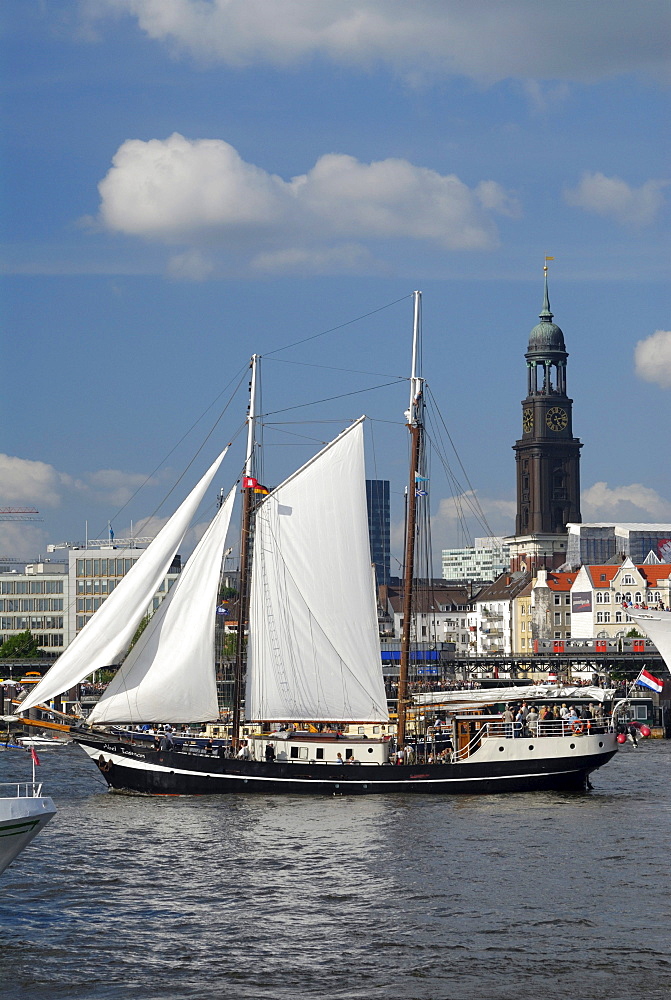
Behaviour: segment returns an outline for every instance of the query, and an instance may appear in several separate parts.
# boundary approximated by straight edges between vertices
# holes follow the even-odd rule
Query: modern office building
[[[72,640],[146,550],[144,545],[129,547],[107,545],[96,547],[65,547],[68,559],[27,563],[23,572],[0,572],[0,644],[13,635],[30,630],[37,639],[40,650],[47,655],[57,656]],[[181,572],[181,562],[178,554],[147,609],[147,613],[155,611]],[[58,547],[49,546],[53,552]]]
[[[502,537],[490,536],[482,538],[476,538],[474,546],[442,550],[442,578],[451,581],[493,581],[510,567],[510,546]]]
[[[141,557],[147,546],[120,547],[110,544],[94,548],[73,548],[68,550],[70,587],[71,598],[68,611],[71,637],[78,633],[116,587],[122,578]],[[177,555],[147,609],[147,614],[155,611],[181,572],[181,557]]]
[[[390,574],[390,482],[385,480],[366,480],[366,491],[371,560],[375,567],[376,583],[378,587],[389,582]]]
[[[67,562],[37,562],[25,564],[20,573],[13,569],[0,573],[0,644],[14,635],[30,630],[44,654],[56,656],[67,646],[72,637],[68,617],[68,608],[70,604],[70,582]]]
[[[629,556],[634,564],[642,564],[652,553],[653,557],[664,563],[671,563],[671,524],[655,523],[614,523],[596,522],[594,523],[568,523],[568,536],[567,562],[574,566],[603,564],[618,556]]]

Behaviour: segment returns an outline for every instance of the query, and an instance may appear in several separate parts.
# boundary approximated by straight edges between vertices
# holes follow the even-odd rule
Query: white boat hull
[[[10,797],[0,797],[0,873],[2,873],[51,819],[57,811],[51,797],[41,796],[32,797],[17,795]]]

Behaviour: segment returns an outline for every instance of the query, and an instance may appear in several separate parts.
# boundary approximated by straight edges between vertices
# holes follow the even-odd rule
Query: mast
[[[420,474],[420,464],[423,440],[423,379],[418,375],[421,310],[421,292],[413,292],[414,303],[412,365],[410,382],[410,405],[405,414],[410,435],[411,449],[409,479],[406,506],[406,539],[404,569],[403,627],[401,639],[401,657],[399,670],[397,744],[401,749],[405,741],[406,723],[408,700],[408,679],[410,655],[411,620],[413,608],[413,589],[418,478]]]
[[[249,586],[250,568],[252,509],[254,493],[250,480],[254,480],[255,460],[255,438],[257,378],[260,356],[254,354],[251,361],[250,398],[247,422],[248,426],[247,444],[242,493],[243,500],[240,553],[240,573],[238,607],[238,624],[234,673],[232,724],[232,748],[237,748],[239,740],[244,664],[244,624],[248,617],[250,590]]]

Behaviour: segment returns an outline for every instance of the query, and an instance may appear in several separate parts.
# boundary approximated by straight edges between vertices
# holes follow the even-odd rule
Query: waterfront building
[[[456,657],[467,656],[475,652],[475,599],[479,589],[467,583],[449,585],[440,579],[419,584],[414,600],[413,619],[411,626],[411,638],[412,642],[437,643],[447,642],[454,643]],[[380,589],[379,601],[382,609],[388,616],[392,624],[391,629],[394,639],[400,640],[403,628],[403,585],[390,585]]]
[[[474,546],[446,549],[442,550],[442,576],[446,581],[493,581],[503,572],[510,569],[510,546],[501,536],[490,536],[481,538],[476,538]]]
[[[477,642],[476,651],[479,656],[496,655],[509,656],[516,651],[517,637],[515,633],[515,624],[518,617],[521,624],[521,611],[516,610],[515,601],[519,598],[529,596],[532,577],[530,573],[516,572],[502,575],[478,594],[475,603],[475,618]]]
[[[576,638],[608,638],[623,637],[631,630],[636,628],[623,603],[671,606],[671,566],[667,563],[643,564],[636,565],[628,556],[620,565],[609,564],[592,566],[582,566],[575,576],[571,591],[571,604],[572,636]]]
[[[147,547],[147,542],[132,546],[123,540],[123,546],[109,543],[87,548],[71,547],[68,551],[68,570],[71,599],[68,609],[70,634],[71,638],[82,629],[90,618],[113,591],[123,577],[142,556]],[[181,558],[178,554],[147,609],[147,613],[153,613],[168,593],[181,571]]]
[[[146,550],[148,539],[139,545],[90,544],[88,548],[74,545],[48,546],[50,552],[64,548],[67,552],[68,559],[27,563],[23,572],[0,572],[0,642],[29,629],[33,633],[44,656],[57,656],[63,651]],[[177,556],[147,609],[147,613],[153,612],[168,593],[181,571],[181,557]]]
[[[386,480],[366,480],[366,493],[371,561],[375,568],[376,583],[377,587],[388,583],[390,578],[390,483]]]
[[[513,653],[529,655],[533,652],[532,611],[532,586],[531,581],[513,602]]]
[[[581,442],[572,435],[572,401],[567,394],[567,357],[563,332],[554,322],[550,307],[546,264],[543,303],[539,322],[531,331],[526,354],[527,394],[522,403],[522,436],[515,444],[517,506],[515,536],[505,539],[510,545],[511,571],[531,571],[537,568],[556,569],[566,561],[567,523],[581,523],[579,465]]]
[[[657,523],[619,523],[595,522],[593,523],[571,523],[567,524],[568,532],[567,561],[572,566],[605,564],[618,556],[629,556],[635,564],[643,564],[651,552],[660,562],[671,563],[671,524]]]
[[[532,639],[552,639],[556,641],[564,641],[572,636],[571,589],[576,579],[576,573],[553,571],[539,569],[533,582],[532,589]]]
[[[72,636],[68,611],[70,603],[71,585],[67,563],[42,561],[25,564],[21,572],[14,571],[0,572],[0,642],[4,642],[12,636],[30,630],[37,641],[40,651],[46,655],[57,656],[68,644]]]

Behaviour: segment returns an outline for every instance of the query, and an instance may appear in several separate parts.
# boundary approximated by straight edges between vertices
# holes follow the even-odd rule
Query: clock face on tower
[[[523,411],[523,429],[526,433],[532,431],[534,424],[534,419],[533,410],[530,408],[525,408]]]
[[[549,409],[546,414],[546,423],[549,429],[553,431],[559,431],[565,429],[568,423],[568,416],[565,410],[560,407],[556,406]]]

